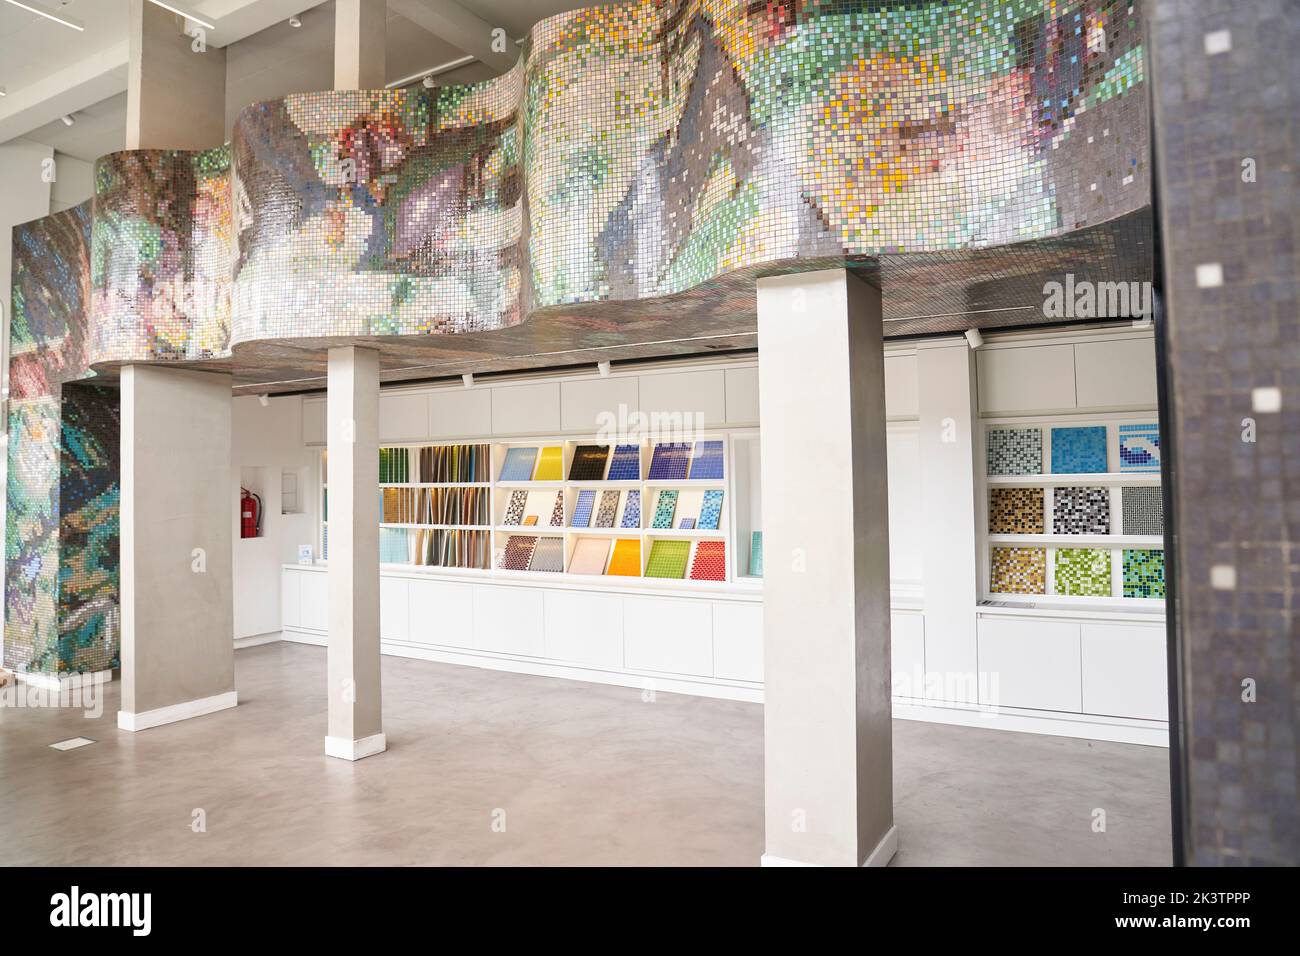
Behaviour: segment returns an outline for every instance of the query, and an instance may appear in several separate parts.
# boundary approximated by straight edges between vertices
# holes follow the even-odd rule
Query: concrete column
[[[387,0],[335,0],[335,90],[384,89],[386,76],[386,30]]]
[[[121,508],[122,700],[118,728],[134,731],[234,707],[232,553],[229,476],[231,453],[231,375],[132,364],[121,369]]]
[[[209,149],[224,143],[226,51],[216,47],[197,25],[190,23],[195,35],[185,34],[185,19],[144,0],[129,0],[129,51],[126,149]]]
[[[765,766],[766,865],[885,865],[898,847],[892,812],[889,579],[885,409],[881,292],[842,269],[760,279],[757,283],[764,544]]]
[[[351,347],[329,348],[327,409],[329,520],[328,597],[328,732],[324,751],[330,756],[356,760],[386,750],[386,741],[382,728],[379,619],[379,512],[378,481],[379,356],[377,350]]]
[[[919,454],[921,463],[921,499],[924,503],[921,533],[923,545],[926,687],[924,693],[927,698],[973,704],[978,702],[975,617],[979,568],[973,514],[978,515],[974,471],[976,411],[974,353],[965,342],[917,345],[919,415]]]

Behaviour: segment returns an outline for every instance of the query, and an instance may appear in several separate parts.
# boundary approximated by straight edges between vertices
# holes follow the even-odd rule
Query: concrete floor
[[[388,657],[382,659],[389,752],[354,764],[323,757],[325,650],[280,642],[236,652],[238,709],[132,735],[115,729],[119,684],[111,684],[100,719],[86,720],[79,711],[0,708],[0,862],[13,865],[537,864],[756,865],[762,852],[762,713],[759,705],[664,694],[647,704],[638,691]],[[1161,749],[895,720],[896,818],[902,841],[895,865],[1165,865],[1169,861],[1167,753]],[[60,753],[47,745],[80,734],[98,743]],[[1093,833],[1093,808],[1106,810],[1106,833]],[[205,811],[206,833],[192,831],[195,810]]]

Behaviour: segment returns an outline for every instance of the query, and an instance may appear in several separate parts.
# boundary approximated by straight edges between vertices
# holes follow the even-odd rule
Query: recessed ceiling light
[[[151,3],[194,22],[207,29],[215,30],[215,25],[198,17],[197,16],[163,0],[149,0]]]
[[[84,32],[84,25],[76,20],[54,12],[27,0],[5,0],[10,4],[47,19],[80,32]]]
[[[288,18],[288,22],[289,26],[295,29],[301,27],[302,23],[301,19],[296,16]]]

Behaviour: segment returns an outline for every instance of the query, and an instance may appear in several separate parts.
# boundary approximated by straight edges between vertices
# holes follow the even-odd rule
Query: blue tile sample
[[[640,490],[628,490],[621,523],[621,528],[640,528]]]
[[[698,525],[699,529],[706,530],[718,530],[719,526],[723,496],[723,490],[710,490],[705,492]]]
[[[616,445],[610,464],[606,480],[635,481],[640,480],[640,450],[638,444]]]
[[[722,479],[724,475],[723,442],[720,440],[698,441],[695,447],[695,454],[691,465],[689,478],[694,479]]]
[[[649,480],[686,479],[691,449],[691,443],[660,443],[655,446],[648,476]]]
[[[990,429],[987,434],[987,474],[991,476],[1006,476],[1042,474],[1042,440],[1041,429],[1036,428],[1004,428]]]
[[[536,447],[512,447],[507,450],[506,458],[499,477],[499,481],[526,481],[531,480],[538,451]]]
[[[1160,463],[1159,429],[1157,424],[1128,424],[1118,426],[1120,467],[1120,472],[1160,472]]]
[[[1052,474],[1062,474],[1103,473],[1107,471],[1107,439],[1105,426],[1089,426],[1085,427],[1052,427],[1051,435]]]
[[[596,492],[593,488],[579,491],[577,501],[571,523],[572,527],[589,527],[595,502]]]

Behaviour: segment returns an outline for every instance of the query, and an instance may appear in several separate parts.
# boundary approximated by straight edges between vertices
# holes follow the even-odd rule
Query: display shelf
[[[1160,484],[1160,474],[1133,472],[1101,472],[1095,473],[1013,475],[1007,476],[986,476],[986,483],[991,486],[1025,486],[1029,487],[1091,485],[1138,485],[1147,486]]]
[[[547,480],[541,481],[530,480],[526,481],[497,481],[494,487],[508,489],[521,489],[525,490],[534,489],[560,489],[565,487],[567,483],[559,480]]]
[[[644,532],[647,537],[680,538],[692,539],[701,538],[725,540],[725,532],[719,530],[701,529],[695,528],[691,529],[671,528],[644,528]]]
[[[378,487],[385,488],[491,488],[491,482],[380,482]]]
[[[1107,549],[1122,548],[1163,549],[1164,541],[1161,536],[1113,534],[1075,534],[1054,533],[1050,534],[988,534],[989,544],[1011,546],[1044,546],[1066,548],[1086,547]]]
[[[728,483],[724,480],[679,478],[673,479],[647,480],[642,483],[648,488],[659,488],[691,490],[728,489]]]

